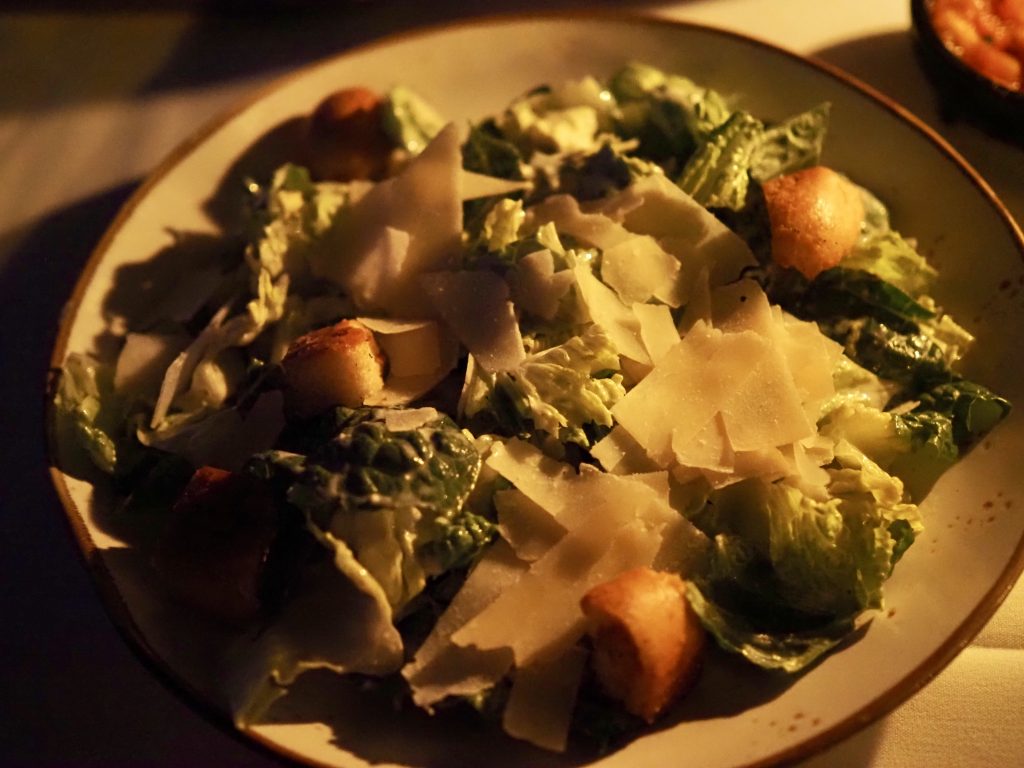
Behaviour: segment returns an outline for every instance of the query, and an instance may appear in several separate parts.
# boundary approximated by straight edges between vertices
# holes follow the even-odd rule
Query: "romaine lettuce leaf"
[[[117,395],[113,387],[114,370],[89,355],[71,353],[64,362],[54,396],[55,412],[58,430],[67,435],[84,451],[91,463],[107,474],[124,475],[132,469],[141,457],[142,449],[132,434],[128,411],[129,404]]]
[[[828,124],[828,105],[823,105],[769,127],[747,112],[737,111],[708,135],[688,160],[677,181],[680,187],[706,207],[738,211],[746,207],[751,178],[761,181],[818,164]]]
[[[912,297],[919,297],[929,292],[937,275],[936,270],[916,251],[912,245],[897,232],[888,230],[857,245],[853,251],[843,258],[842,264],[844,268],[870,272],[890,284]]]
[[[273,454],[254,457],[249,470],[266,475],[276,466],[287,480],[286,500],[309,515],[310,525],[342,544],[382,592],[393,610],[398,610],[423,589],[428,577],[468,560],[490,539],[494,529],[491,522],[462,508],[479,474],[481,459],[471,439],[445,416],[428,409],[418,427],[392,429],[388,422],[398,411],[339,408],[320,419],[323,423],[304,426],[314,435],[331,435],[323,442],[309,442],[310,453],[300,461],[295,454]]]
[[[704,623],[724,647],[742,654],[757,665],[794,672],[804,667],[842,639],[863,611],[883,606],[882,585],[921,525],[915,505],[903,503],[903,485],[847,442],[837,443],[835,464],[829,468],[828,500],[814,500],[786,482],[745,481],[713,494],[710,505],[693,517],[693,522],[715,542],[707,571],[694,577],[690,593],[691,603]]]
[[[816,165],[820,159],[829,122],[830,104],[824,103],[807,111],[791,117],[779,123],[766,128],[751,157],[750,176],[760,182]]]
[[[531,426],[566,443],[575,443],[586,448],[594,442],[595,428],[610,428],[612,424],[611,408],[625,393],[621,375],[613,372],[619,368],[618,355],[606,333],[596,325],[590,325],[582,333],[558,345],[530,354],[517,370],[490,374],[476,367],[469,373],[461,407],[468,418],[488,416],[496,428],[513,435],[527,431]]]
[[[422,151],[444,126],[446,122],[432,105],[408,87],[396,86],[389,91],[384,100],[382,115],[382,128],[396,146],[402,148],[414,155]]]

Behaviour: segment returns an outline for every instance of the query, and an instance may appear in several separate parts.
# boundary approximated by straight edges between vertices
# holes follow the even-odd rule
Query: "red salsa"
[[[1024,0],[933,0],[930,5],[930,14],[934,28],[946,47],[972,68],[997,83],[1012,90],[1021,91],[1024,66]]]

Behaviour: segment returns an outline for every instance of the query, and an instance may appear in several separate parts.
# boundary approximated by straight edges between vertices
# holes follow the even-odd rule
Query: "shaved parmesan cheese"
[[[401,284],[401,278],[409,252],[411,238],[408,232],[390,227],[385,227],[368,244],[361,260],[354,265],[344,284],[356,306],[363,309],[378,310],[391,310],[396,299],[390,294],[396,286]]]
[[[680,431],[674,431],[671,437],[671,444],[675,460],[679,465],[724,473],[732,472],[734,465],[734,452],[730,445],[723,418],[721,413],[717,413],[693,435]]]
[[[836,344],[822,335],[815,325],[791,318],[769,304],[761,288],[752,281],[742,281],[709,292],[705,310],[717,327],[713,327],[704,319],[697,319],[682,339],[665,352],[648,375],[611,409],[616,421],[658,466],[670,469],[677,480],[686,483],[702,477],[714,488],[748,477],[771,479],[799,475],[816,484],[821,474],[811,470],[809,455],[793,446],[816,435],[816,419],[822,405],[835,392],[830,373],[842,353]],[[616,445],[629,445],[618,435],[613,445],[599,447],[597,455],[618,463]],[[818,451],[824,462],[830,458]]]
[[[667,467],[673,463],[672,439],[675,432],[681,433],[681,441],[693,437],[709,422],[719,407],[724,386],[723,372],[710,364],[713,355],[724,351],[726,359],[734,352],[741,361],[749,356],[751,344],[761,344],[755,335],[735,340],[723,351],[722,333],[699,322],[683,340],[668,352],[650,374],[612,408],[613,416],[645,449],[650,457],[661,467]]]
[[[653,237],[663,249],[679,260],[681,269],[678,279],[678,300],[686,304],[702,268],[708,268],[711,285],[723,285],[737,279],[745,267],[756,265],[756,260],[746,243],[669,179],[658,173],[638,179],[628,187],[602,201],[598,210],[620,223],[630,232]]]
[[[617,424],[610,432],[591,449],[592,456],[600,462],[605,471],[616,474],[631,474],[637,472],[647,472],[657,470],[658,466],[647,454],[642,445],[636,441],[628,431]]]
[[[584,631],[584,618],[578,602],[589,588],[632,568],[651,564],[661,544],[659,532],[640,519],[629,520],[633,515],[632,509],[618,507],[609,511],[603,525],[593,524],[572,530],[533,565],[525,575],[451,637],[456,644],[484,649],[511,648],[518,669],[540,658],[564,652],[580,638]],[[508,631],[513,625],[519,629],[514,634]]]
[[[515,192],[528,190],[532,184],[527,181],[519,181],[499,178],[463,170],[461,172],[461,200],[465,201],[489,197],[510,195]]]
[[[436,321],[399,321],[387,319],[362,317],[356,319],[372,331],[378,344],[387,356],[390,375],[401,377],[432,373],[441,367],[441,329]]]
[[[678,260],[659,246],[653,238],[644,236],[634,236],[603,251],[601,261],[601,276],[604,282],[615,289],[621,299],[626,303],[645,302],[654,298],[674,308],[682,303],[683,293],[679,286],[680,264]]]
[[[562,654],[548,659],[542,659],[517,670],[503,717],[502,728],[510,735],[549,750],[560,752],[565,750],[577,694],[588,655],[582,648],[572,647]]]
[[[576,287],[582,304],[592,321],[603,329],[608,335],[619,354],[638,362],[650,364],[650,357],[640,338],[640,323],[631,308],[622,302],[614,292],[592,274],[588,266],[579,266],[573,269],[576,280]]]
[[[566,532],[566,528],[541,506],[516,489],[495,492],[493,501],[498,515],[498,527],[502,538],[510,544],[518,557],[527,562],[535,561],[560,539]]]
[[[546,456],[540,451],[524,441],[514,439],[494,446],[486,462],[487,466],[513,484],[521,493],[544,509],[557,521],[572,502],[572,492],[568,485],[575,476],[571,467]]]
[[[669,307],[663,304],[635,304],[632,308],[640,326],[640,337],[651,360],[655,364],[665,356],[669,349],[679,342],[681,336],[675,326]]]
[[[534,227],[552,221],[559,232],[571,235],[585,243],[602,249],[601,277],[606,284],[612,287],[623,301],[627,303],[647,301],[653,297],[673,306],[681,304],[679,284],[680,265],[675,257],[663,249],[653,237],[635,234],[603,214],[583,212],[575,198],[567,195],[554,195],[529,211],[529,220]]]
[[[560,301],[568,292],[574,283],[575,278],[571,270],[554,271],[554,259],[550,250],[544,249],[527,255],[518,261],[515,267],[508,276],[512,299],[516,306],[543,319],[552,320],[559,309]]]
[[[739,385],[733,388],[728,398],[721,406],[721,413],[732,449],[739,451],[749,451],[788,444],[816,433],[815,423],[808,418],[785,358],[778,349],[769,347],[756,359],[745,361],[748,373]]]
[[[567,234],[587,244],[605,250],[613,247],[635,236],[627,229],[601,212],[583,212],[576,198],[569,195],[561,194],[548,197],[541,203],[528,210],[527,228],[535,228],[547,223],[553,223],[558,233]]]
[[[486,464],[515,485],[519,493],[546,513],[550,519],[545,523],[552,532],[552,521],[567,531],[532,563],[528,572],[469,623],[451,637],[456,644],[484,649],[511,647],[518,667],[550,653],[558,653],[573,645],[582,632],[582,615],[577,602],[588,588],[636,565],[650,564],[663,545],[661,532],[680,517],[668,504],[668,480],[664,472],[633,476],[611,475],[586,467],[577,475],[570,467],[544,456],[537,448],[518,440],[510,440],[503,446],[495,446]],[[519,541],[520,545],[539,548],[536,541]],[[521,631],[510,636],[509,626],[521,627]],[[531,508],[527,514],[539,517],[538,511]]]
[[[423,407],[410,409],[388,410],[384,416],[384,421],[388,430],[397,432],[414,430],[439,417],[437,410],[432,407]]]
[[[525,350],[505,281],[497,274],[487,271],[460,271],[456,272],[438,272],[421,276],[421,288],[438,313],[483,368],[491,372],[514,369],[525,360]]]
[[[518,559],[507,544],[498,540],[477,564],[412,660],[402,668],[402,674],[409,683],[415,703],[428,709],[443,699],[455,695],[471,695],[487,689],[499,681],[512,665],[512,653],[507,649],[485,651],[457,646],[450,642],[451,635],[493,601],[506,588],[517,581],[527,568],[526,563]]]
[[[387,375],[383,389],[365,399],[364,404],[374,406],[390,406],[407,404],[431,390],[454,368],[458,358],[458,341],[446,328],[436,321],[401,321],[377,318],[358,318],[360,322],[372,331],[388,362]]]
[[[375,185],[343,215],[337,217],[324,237],[324,247],[317,249],[310,259],[314,276],[330,280],[350,292],[363,309],[381,310],[395,317],[427,317],[432,309],[420,290],[418,279],[423,273],[443,268],[458,251],[462,227],[461,182],[463,178],[459,135],[455,124],[449,124],[395,176]],[[395,231],[406,233],[407,242],[395,235]],[[382,240],[381,232],[390,233]]]

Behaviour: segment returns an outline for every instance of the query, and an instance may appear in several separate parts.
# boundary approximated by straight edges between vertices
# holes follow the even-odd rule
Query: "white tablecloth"
[[[147,171],[201,124],[284,71],[391,31],[489,10],[593,6],[583,2],[378,2],[319,4],[286,3],[275,13],[201,13],[202,3],[184,3],[181,10],[8,13],[0,16],[0,308],[3,316],[0,398],[5,436],[0,451],[6,476],[0,490],[0,764],[277,766],[279,759],[217,728],[164,687],[129,650],[108,619],[82,565],[44,470],[41,390],[58,317],[79,269],[119,206]],[[1024,149],[999,142],[969,125],[941,123],[932,91],[915,61],[909,29],[909,4],[900,0],[720,0],[628,5],[635,10],[733,28],[841,66],[906,105],[943,134],[985,176],[1019,221],[1024,222]],[[972,644],[934,681],[887,717],[802,765],[911,767],[1024,765],[1024,587],[1018,587]]]

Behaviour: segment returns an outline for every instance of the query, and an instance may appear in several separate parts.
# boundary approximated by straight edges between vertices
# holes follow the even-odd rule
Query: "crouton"
[[[626,572],[589,590],[581,601],[593,647],[591,664],[601,685],[609,696],[622,702],[627,711],[651,722],[696,682],[706,642],[706,634],[685,596],[685,583],[677,575],[655,571],[648,568],[638,568]]]
[[[817,166],[769,180],[762,185],[770,222],[772,259],[781,266],[794,268],[810,279],[825,270],[835,266],[849,253],[858,240],[864,215],[863,205],[858,189],[841,175],[824,166]]]
[[[254,478],[207,466],[195,472],[173,507],[170,520],[154,555],[153,564],[171,594],[179,601],[206,614],[231,622],[248,620],[258,614],[261,606],[259,595],[264,566],[271,545],[277,533],[277,513],[268,490]]]
[[[316,179],[323,180],[348,181],[357,179],[374,180],[384,177],[387,172],[392,145],[382,126],[382,101],[378,95],[366,88],[354,87],[332,93],[321,101],[310,117],[307,130],[306,163]]]
[[[291,343],[282,362],[286,386],[286,401],[290,411],[301,418],[311,416],[333,406],[359,407],[370,396],[383,389],[385,358],[372,333],[365,325],[353,320],[343,320],[335,325],[315,330],[300,337]]]

